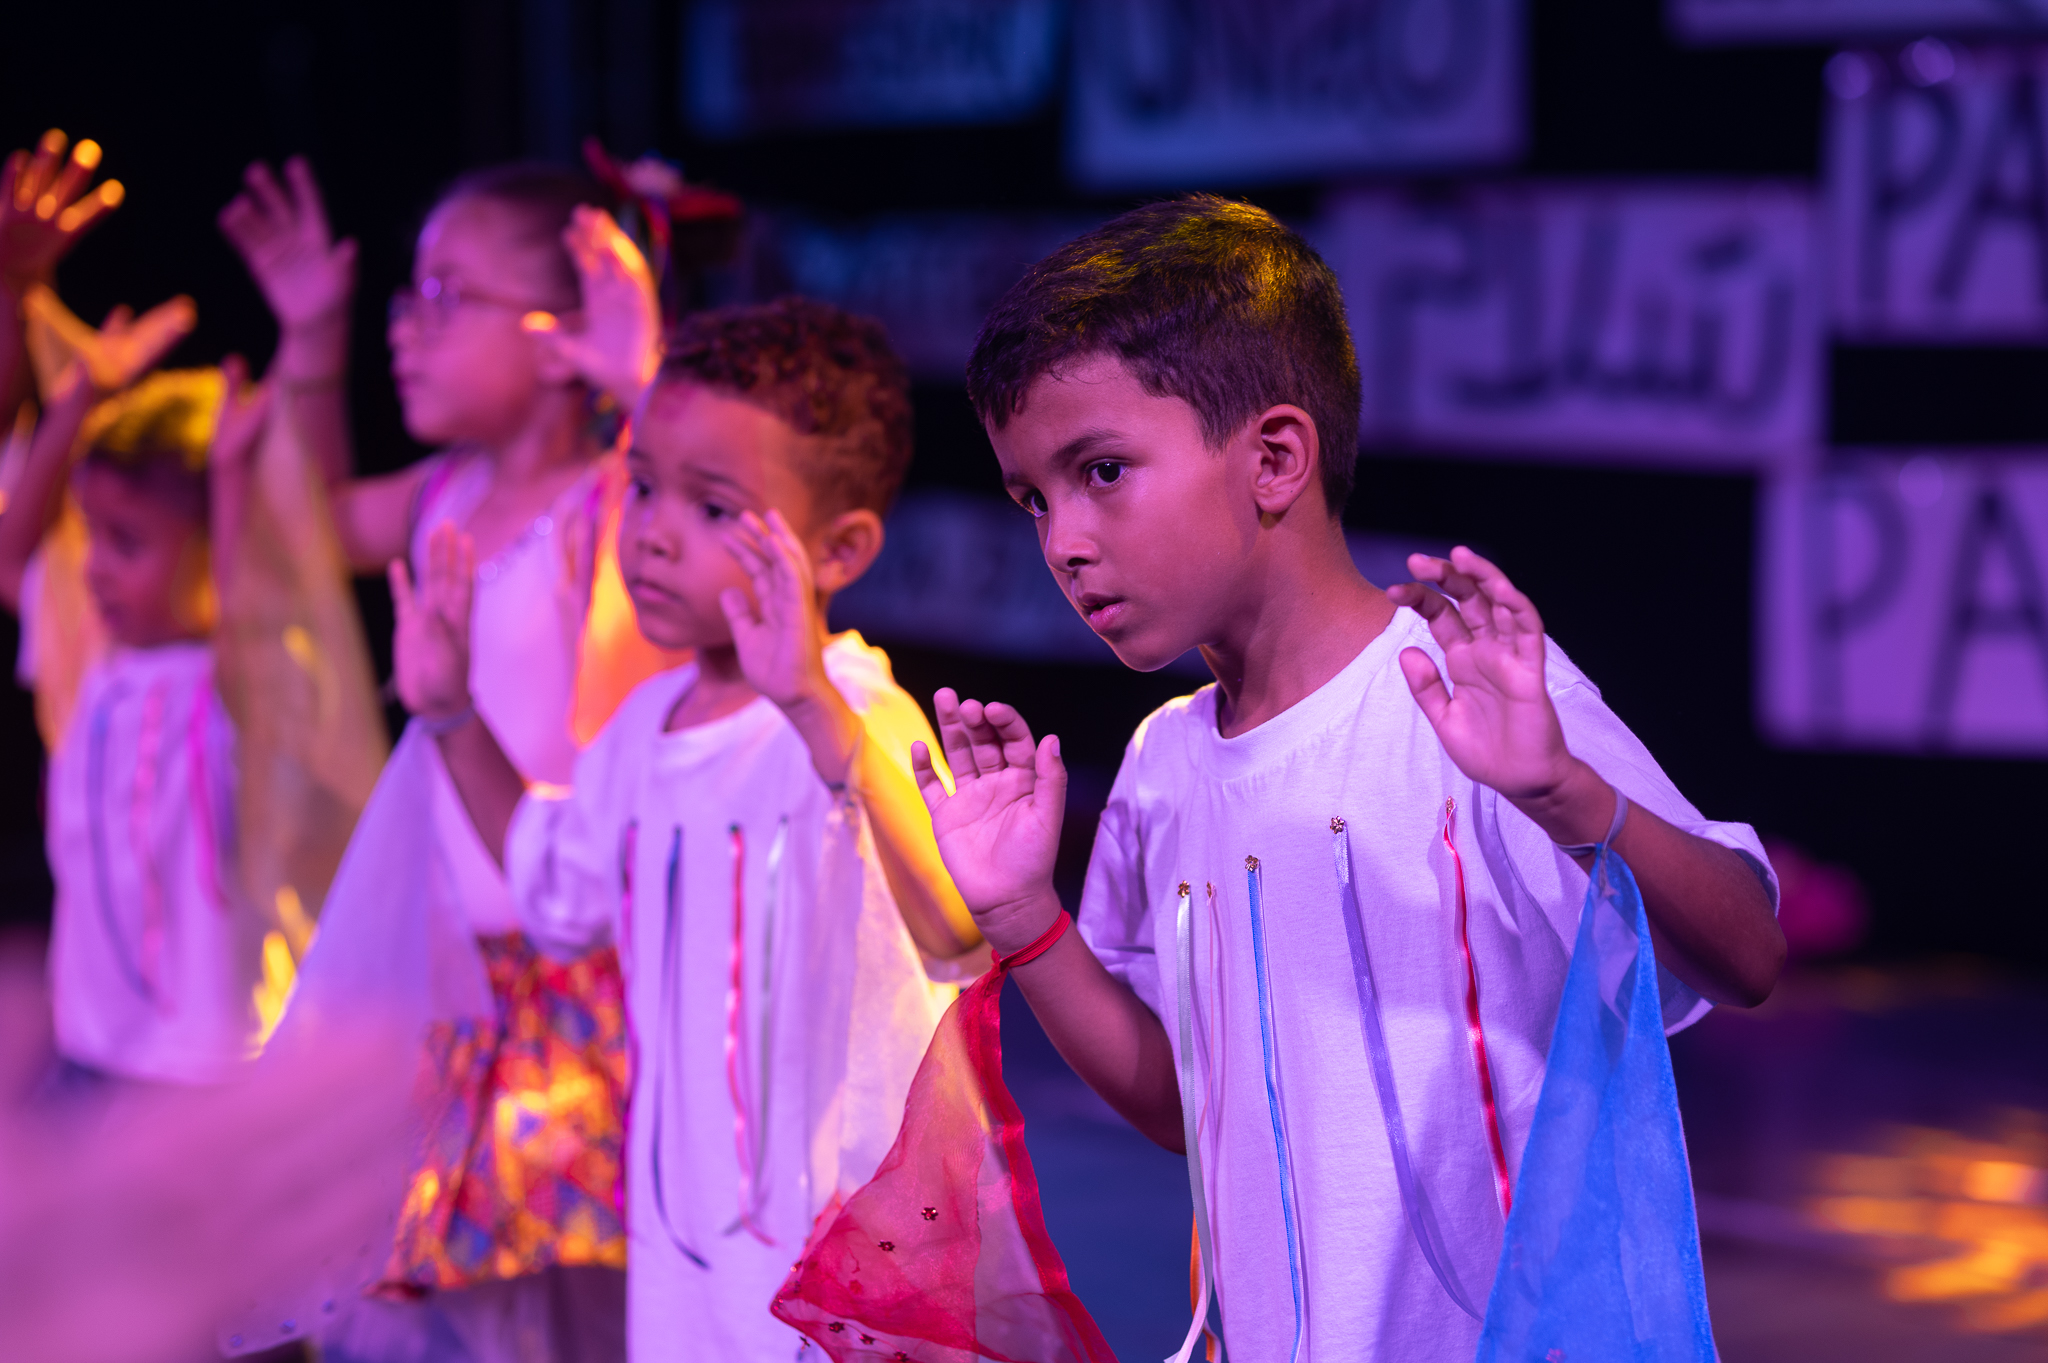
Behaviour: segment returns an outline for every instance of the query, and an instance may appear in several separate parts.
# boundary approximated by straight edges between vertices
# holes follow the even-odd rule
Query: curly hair
[[[908,373],[879,322],[815,300],[791,296],[765,304],[708,310],[685,317],[670,335],[659,383],[691,382],[725,392],[771,413],[814,441],[805,478],[821,508],[832,513],[863,507],[885,515],[902,483],[912,456],[912,418]]]
[[[224,378],[218,368],[155,371],[127,390],[102,402],[91,411],[81,431],[82,465],[110,470],[146,493],[203,522],[208,504],[207,460],[224,394]]]
[[[982,420],[1000,430],[1022,406],[1028,387],[1042,375],[1096,354],[1123,361],[1149,394],[1182,399],[1195,409],[1208,442],[1217,446],[1243,423],[1274,404],[1296,403],[1313,419],[1320,437],[1321,485],[1331,516],[1340,514],[1353,486],[1358,450],[1360,377],[1340,287],[1332,270],[1302,238],[1255,205],[1202,193],[1139,207],[1062,246],[1028,270],[997,303],[980,330],[967,367],[968,396]]]

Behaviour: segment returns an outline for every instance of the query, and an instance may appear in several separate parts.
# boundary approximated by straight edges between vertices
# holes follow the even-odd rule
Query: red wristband
[[[997,956],[995,962],[998,971],[1007,971],[1030,962],[1051,948],[1067,930],[1071,923],[1071,917],[1063,910],[1058,913],[1054,922],[1041,936],[1025,947],[1007,956]]]

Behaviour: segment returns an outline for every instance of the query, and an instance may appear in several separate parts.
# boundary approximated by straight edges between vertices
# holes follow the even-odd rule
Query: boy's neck
[[[1308,697],[1342,671],[1392,620],[1397,609],[1381,590],[1364,579],[1352,561],[1339,526],[1332,524],[1330,534],[1286,537],[1274,545],[1263,571],[1253,575],[1256,595],[1222,636],[1200,650],[1218,681],[1217,723],[1222,737],[1234,738],[1268,721]]]
[[[697,679],[677,702],[664,725],[663,732],[673,733],[703,726],[737,712],[760,695],[743,675],[734,647],[699,648],[696,653]]]

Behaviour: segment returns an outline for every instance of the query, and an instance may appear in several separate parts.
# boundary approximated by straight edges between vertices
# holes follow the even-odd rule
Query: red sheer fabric
[[[1048,947],[1068,921],[1063,917],[1041,942],[998,964],[967,989],[943,1017],[913,1081],[898,1138],[871,1181],[820,1217],[807,1249],[773,1302],[774,1315],[806,1334],[833,1360],[916,1360],[920,1363],[1114,1363],[1114,1355],[1068,1283],[1066,1272],[1046,1230],[1020,1112],[1002,1078],[999,999],[1007,971]]]

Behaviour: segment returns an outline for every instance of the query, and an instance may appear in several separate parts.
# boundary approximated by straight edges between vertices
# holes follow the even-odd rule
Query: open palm
[[[217,223],[244,260],[280,324],[287,328],[304,326],[343,313],[353,296],[356,278],[356,243],[352,240],[334,241],[318,185],[305,159],[296,156],[285,163],[283,184],[259,161],[245,171],[245,189],[221,211]]]
[[[1545,682],[1545,638],[1543,624],[1532,602],[1493,564],[1461,545],[1448,560],[1417,554],[1408,561],[1418,581],[1390,588],[1389,597],[1423,615],[1444,655],[1450,686],[1426,652],[1412,647],[1403,651],[1400,661],[1405,678],[1448,755],[1465,775],[1514,799],[1555,789],[1572,762]],[[1422,585],[1434,582],[1440,593]]]
[[[980,927],[998,952],[1015,952],[1044,931],[1042,902],[1050,892],[1064,809],[1067,778],[1055,736],[1038,743],[1018,711],[1004,703],[961,700],[948,688],[935,694],[939,733],[955,786],[949,794],[922,743],[913,748],[913,766],[946,868]]]

